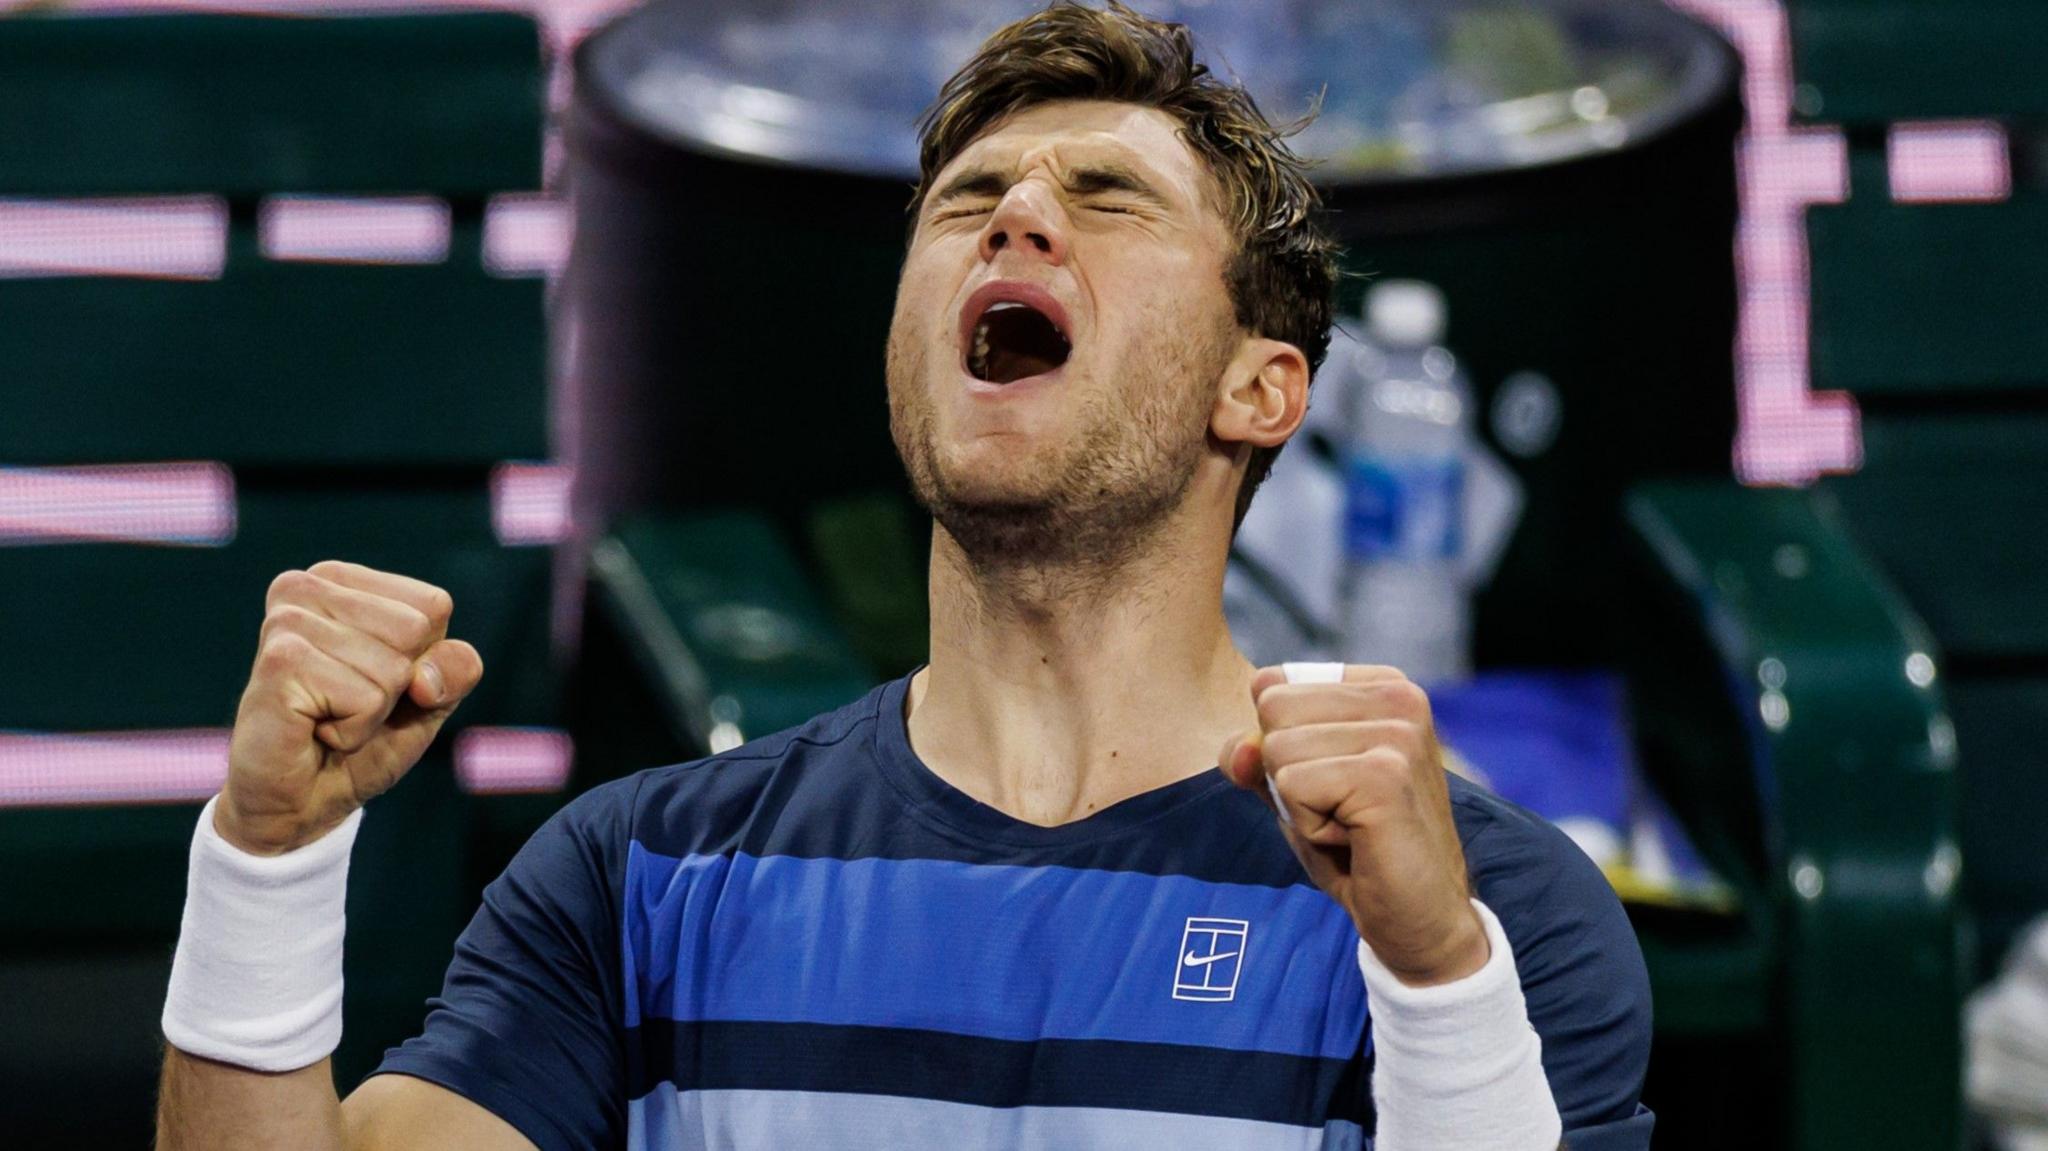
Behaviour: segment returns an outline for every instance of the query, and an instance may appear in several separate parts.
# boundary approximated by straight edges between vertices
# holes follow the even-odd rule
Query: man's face
[[[1018,554],[1108,546],[1157,520],[1177,504],[1204,455],[1216,384],[1235,347],[1236,328],[1223,277],[1232,237],[1213,203],[1212,178],[1165,112],[1126,104],[1068,101],[1031,107],[999,123],[963,150],[931,182],[902,270],[888,347],[888,379],[893,435],[919,497],[963,546]]]

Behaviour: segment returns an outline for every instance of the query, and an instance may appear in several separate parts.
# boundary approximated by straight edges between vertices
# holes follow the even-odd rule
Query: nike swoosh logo
[[[1184,955],[1183,960],[1184,965],[1190,967],[1201,966],[1236,957],[1240,952],[1231,952],[1198,957],[1191,953]]]

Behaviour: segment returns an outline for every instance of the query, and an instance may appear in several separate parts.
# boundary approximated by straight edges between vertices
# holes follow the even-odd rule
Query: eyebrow
[[[1141,198],[1161,207],[1168,207],[1168,201],[1154,186],[1130,167],[1111,161],[1096,161],[1071,169],[1063,181],[1063,187],[1071,195],[1084,196],[1109,192],[1120,192]],[[973,197],[1000,198],[1013,183],[1007,176],[991,168],[970,168],[957,174],[930,197],[929,204],[934,205],[960,198]]]

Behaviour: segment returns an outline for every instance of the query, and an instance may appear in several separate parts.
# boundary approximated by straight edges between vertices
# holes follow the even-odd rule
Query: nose
[[[980,256],[986,262],[992,262],[1000,252],[1013,250],[1026,255],[1038,257],[1055,266],[1066,261],[1068,246],[1065,215],[1050,192],[1028,178],[1012,186],[998,203],[980,237]]]

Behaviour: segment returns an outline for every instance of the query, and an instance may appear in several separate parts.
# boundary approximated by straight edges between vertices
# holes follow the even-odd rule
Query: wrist
[[[1452,926],[1433,944],[1418,949],[1402,950],[1382,947],[1371,940],[1361,927],[1360,934],[1383,968],[1405,985],[1418,988],[1439,986],[1466,978],[1485,967],[1493,953],[1487,930],[1471,899],[1461,899],[1458,913],[1451,917]]]
[[[229,846],[248,855],[262,857],[274,857],[300,849],[324,837],[342,825],[353,811],[346,811],[322,825],[316,825],[297,813],[286,815],[268,815],[249,812],[238,802],[231,785],[225,786],[213,804],[211,825],[214,833]]]
[[[225,789],[212,809],[212,825],[214,833],[229,846],[252,856],[274,856],[289,850],[290,837],[259,825],[252,829],[249,818],[236,814],[236,808]]]

